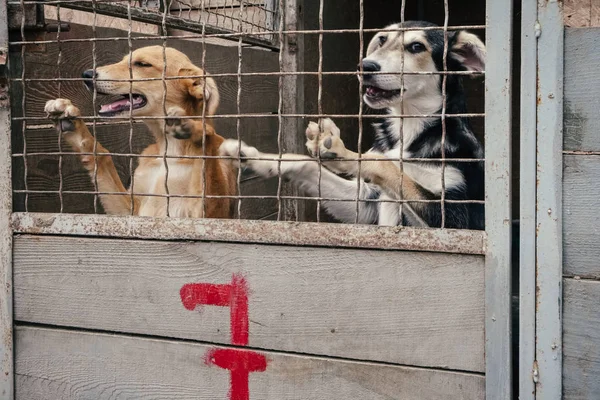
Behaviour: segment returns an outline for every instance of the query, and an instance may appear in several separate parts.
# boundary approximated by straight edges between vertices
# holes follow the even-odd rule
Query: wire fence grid
[[[21,197],[21,211],[71,212],[73,207],[66,207],[66,196],[93,197],[93,213],[101,213],[101,196],[125,196],[129,198],[130,214],[136,215],[135,198],[159,197],[166,200],[166,217],[170,216],[170,203],[175,199],[210,199],[231,198],[237,202],[236,218],[254,218],[251,211],[259,202],[270,201],[270,212],[260,218],[285,219],[283,208],[286,201],[315,201],[316,211],[308,220],[322,221],[322,202],[354,202],[357,224],[361,203],[396,203],[401,213],[404,204],[440,204],[442,215],[441,228],[445,228],[446,204],[483,204],[483,200],[454,200],[446,198],[446,162],[447,118],[484,118],[486,113],[476,112],[453,114],[446,107],[448,76],[483,76],[484,72],[448,71],[448,33],[458,30],[484,31],[485,25],[451,25],[449,1],[443,0],[444,18],[442,26],[418,28],[425,31],[440,30],[444,34],[443,71],[398,72],[402,83],[405,76],[440,76],[443,108],[438,112],[426,114],[415,113],[389,114],[384,117],[400,120],[400,141],[397,156],[389,156],[386,161],[396,163],[403,177],[405,162],[434,163],[442,165],[440,199],[361,199],[361,168],[365,162],[381,160],[366,154],[368,124],[383,117],[365,109],[361,100],[364,93],[362,63],[368,38],[384,28],[365,28],[365,0],[359,0],[359,22],[357,28],[327,29],[324,0],[319,0],[317,28],[286,27],[286,0],[151,0],[131,1],[63,0],[42,1],[20,0],[7,3],[21,12],[20,28],[14,31],[9,44],[12,55],[9,62],[11,92],[21,94],[19,104],[13,104],[13,132],[19,131],[13,154],[20,175],[15,177],[14,194]],[[163,143],[158,143],[159,154],[141,153],[140,130],[144,123],[155,121],[167,127],[167,84],[173,80],[206,78],[208,73],[216,81],[221,91],[227,93],[228,111],[210,117],[205,114],[179,117],[202,122],[205,136],[207,124],[228,127],[227,131],[216,129],[220,135],[262,149],[266,143],[276,155],[277,179],[270,193],[257,183],[258,179],[239,170],[236,176],[238,194],[231,196],[208,195],[206,185],[206,162],[202,163],[202,195],[170,193],[169,178],[174,174],[172,161],[232,159],[216,155],[175,155],[170,153],[166,134]],[[332,198],[321,194],[322,174],[328,164],[319,156],[308,160],[304,157],[283,157],[284,153],[302,153],[302,149],[284,149],[286,135],[304,136],[303,132],[284,132],[284,121],[292,119],[307,122],[322,118],[346,120],[355,125],[356,142],[345,144],[357,149],[357,157],[326,161],[352,161],[357,163],[356,195],[348,198]],[[129,84],[129,103],[134,104],[133,83],[162,81],[162,115],[134,116],[132,106],[126,115],[111,117],[99,115],[100,95],[97,89],[97,82],[124,82]],[[81,117],[94,137],[93,152],[72,153],[65,144],[60,131],[52,137],[53,126],[42,112],[45,100],[73,96],[79,101],[87,97],[91,105],[75,104],[85,111]],[[99,190],[99,164],[105,156],[121,161],[120,171],[126,187],[134,187],[136,167],[142,159],[161,159],[166,177],[162,189],[151,193],[128,191],[124,193]],[[403,128],[405,120],[424,118],[441,119],[441,158],[405,158]],[[84,78],[74,74],[78,57],[73,54],[78,45],[91,52],[91,58],[82,56],[92,70],[115,60],[110,47],[125,49],[129,72],[129,79],[106,79],[93,76],[92,92],[84,95]],[[283,190],[286,184],[281,165],[291,162],[312,162],[318,164],[318,196],[291,195]],[[358,81],[355,103],[359,105],[356,112],[327,113],[323,99],[333,94],[325,92],[323,80],[329,77],[343,77]],[[323,42],[328,38],[342,38],[350,33],[359,37],[356,59],[359,70],[327,70]],[[167,73],[167,48],[173,40],[195,42],[195,64],[205,72],[199,75],[175,76]],[[316,79],[316,112],[305,112],[301,109],[289,110],[285,102],[288,77]],[[149,43],[161,45],[163,50],[162,76],[156,78],[133,77],[132,51]],[[317,70],[286,70],[286,57],[299,48],[289,48],[297,37],[312,38],[316,37]],[[251,106],[261,102],[261,98],[247,99],[254,94],[243,85],[251,80],[273,82],[269,89],[276,98],[276,107],[268,111],[258,111]],[[92,156],[94,161],[91,184],[78,174],[64,175],[65,167],[72,168],[81,156]],[[230,50],[233,64],[219,71],[211,71],[216,45]],[[37,27],[56,20],[56,32],[33,32],[29,19],[32,6],[42,21],[36,20]],[[98,148],[108,128],[126,136],[112,139],[117,145],[101,153]],[[253,142],[250,130],[255,121],[273,128],[257,143]],[[52,54],[45,56],[45,61],[56,59],[44,74],[38,70],[40,64],[29,61],[50,49]],[[79,37],[69,30],[70,23],[91,26],[91,36]],[[484,162],[482,158],[451,158],[452,163]],[[269,68],[260,68],[261,53],[273,59]],[[38,200],[32,207],[31,197],[52,199],[45,208]],[[398,22],[405,22],[406,4],[403,0]],[[248,68],[249,51],[254,52],[252,63],[260,65],[254,70]],[[387,31],[399,32],[402,38],[410,28],[398,28]],[[244,157],[245,160],[274,160],[266,157]],[[369,75],[393,75],[393,72],[369,72]],[[400,89],[400,102],[404,101],[404,83]]]

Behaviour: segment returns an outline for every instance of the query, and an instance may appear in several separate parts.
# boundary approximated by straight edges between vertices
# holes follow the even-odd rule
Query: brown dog
[[[219,103],[219,94],[214,80],[209,77],[203,78],[204,71],[192,64],[188,57],[175,49],[152,46],[135,50],[130,57],[126,56],[120,62],[84,72],[85,83],[92,90],[95,84],[97,94],[121,96],[118,100],[101,106],[100,116],[146,116],[164,116],[164,109],[168,110],[166,127],[163,119],[144,119],[157,141],[143,151],[134,174],[132,186],[128,191],[120,180],[111,157],[103,146],[96,144],[96,157],[92,154],[81,154],[80,159],[92,178],[96,177],[99,191],[101,202],[108,214],[127,215],[133,210],[134,215],[161,217],[167,215],[167,201],[166,196],[165,181],[168,174],[168,193],[175,196],[169,199],[169,217],[197,217],[224,218],[233,216],[234,198],[201,198],[205,186],[207,196],[236,196],[236,172],[230,160],[210,159],[175,158],[181,156],[217,156],[219,147],[224,139],[215,132],[210,118],[215,112]],[[80,117],[80,111],[68,99],[56,99],[46,102],[45,110],[75,152],[94,153],[94,138]],[[177,118],[183,116],[202,117],[204,112],[205,121]],[[190,76],[187,78],[162,80],[163,72],[165,77]],[[168,173],[163,155],[167,152]],[[129,83],[130,75],[129,64],[134,82]],[[193,198],[184,198],[180,196],[197,196]],[[166,71],[163,65],[166,55]]]

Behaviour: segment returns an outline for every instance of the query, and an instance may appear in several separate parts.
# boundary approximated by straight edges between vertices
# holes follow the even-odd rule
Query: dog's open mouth
[[[113,116],[123,112],[128,112],[131,110],[135,110],[144,107],[147,103],[146,97],[140,94],[133,93],[130,98],[130,94],[126,94],[121,96],[118,100],[102,105],[99,111],[99,115],[104,116]]]
[[[401,91],[400,89],[394,90],[386,90],[373,86],[366,86],[365,89],[366,96],[371,100],[390,99],[400,95]]]

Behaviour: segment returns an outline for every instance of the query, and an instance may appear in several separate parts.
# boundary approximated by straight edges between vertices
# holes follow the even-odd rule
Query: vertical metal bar
[[[318,38],[318,84],[317,113],[321,116],[323,113],[322,101],[323,85],[323,35],[324,23],[323,19],[324,5],[324,0],[319,0],[318,21],[319,30],[320,32]],[[317,202],[317,210],[316,221],[320,223],[321,205],[321,189],[322,169],[323,167],[320,153],[319,151],[317,156],[318,166],[318,180],[317,195],[319,199]],[[356,218],[358,218],[358,206],[357,211]],[[320,125],[318,129],[322,129]],[[360,178],[356,180],[360,182]],[[358,197],[357,202],[358,204]]]
[[[278,209],[277,214],[277,220],[286,219],[283,211],[283,207],[281,198],[282,190],[281,160],[283,151],[283,144],[282,133],[284,128],[284,124],[282,115],[284,111],[284,101],[283,97],[284,83],[284,76],[280,74],[278,81],[278,109],[277,113],[278,117],[278,125],[277,140],[279,160],[277,166],[278,185],[277,188],[277,205]],[[285,5],[284,0],[279,0],[279,22],[278,30],[279,46],[280,50],[278,59],[279,63],[279,71],[280,73],[284,72],[284,59],[285,37],[283,32],[285,29],[285,19],[284,15]],[[240,156],[238,151],[238,153],[238,159]]]
[[[207,85],[204,84],[202,116],[202,153],[204,157],[206,154],[206,132],[207,128],[206,124],[207,96]],[[206,158],[202,158],[202,163],[202,217],[206,217],[206,193],[207,189],[206,174]],[[202,43],[202,52],[201,67],[204,75],[207,73],[206,68],[206,24],[202,24],[202,35],[201,39]],[[201,0],[201,8],[198,14],[198,22],[200,21],[202,14],[206,13],[205,2],[207,0]],[[239,191],[241,187],[240,183],[241,169],[238,169],[237,179],[238,195],[242,192]],[[238,200],[238,218],[240,217],[241,209],[241,200]],[[237,130],[238,134],[238,139],[239,141],[239,125]],[[241,148],[241,143],[239,143],[239,148]],[[238,155],[238,163],[239,161],[239,153]]]
[[[444,40],[443,55],[443,72],[445,73],[442,77],[442,99],[441,122],[442,131],[441,144],[441,197],[440,201],[441,209],[441,229],[445,228],[446,215],[445,200],[446,193],[445,174],[445,169],[446,165],[445,160],[445,150],[447,131],[446,117],[447,99],[447,76],[448,68],[447,64],[448,46],[448,35],[449,9],[448,0],[444,0],[444,24],[443,29]]]
[[[131,7],[131,1],[127,5],[128,28],[127,33],[128,53],[128,57],[129,87],[129,102],[130,106],[128,115],[129,131],[129,150],[130,154],[133,154],[133,83],[132,56],[133,51],[132,38],[132,30]],[[129,191],[130,201],[130,215],[135,215],[134,186],[134,179],[133,156],[128,156],[128,167],[130,179]],[[168,212],[168,204],[167,206],[167,214]],[[94,143],[97,143],[96,138]]]
[[[539,379],[536,385],[537,397],[545,400],[562,399],[562,328],[561,324],[562,304],[562,155],[563,133],[563,53],[564,32],[562,6],[562,0],[538,0],[538,20],[541,27],[541,34],[538,40],[537,137],[537,258],[536,339],[536,356],[539,372]]]
[[[404,178],[404,151],[405,147],[404,134],[404,125],[405,119],[401,117],[400,121],[399,144],[399,153],[398,157],[399,161],[400,177],[400,199],[405,201],[402,191]],[[405,78],[404,74],[405,64],[405,52],[401,51],[400,68],[402,72],[400,76],[400,113],[405,114],[405,109],[404,105],[405,99],[405,92],[404,83]],[[401,14],[400,18],[401,26],[404,27],[406,10],[406,0],[402,0],[401,5]],[[404,203],[399,201],[398,206],[399,225],[403,227],[403,213]],[[404,44],[405,34],[405,30],[400,30],[400,42]]]
[[[512,400],[511,314],[511,162],[512,44],[513,0],[486,0],[486,17],[487,23],[486,38],[487,50],[485,89],[485,174],[486,226],[487,240],[485,278],[486,382],[486,400]]]
[[[22,62],[21,71],[21,88],[22,92],[21,111],[23,119],[21,126],[21,131],[23,143],[24,180],[25,198],[24,211],[29,212],[29,196],[28,173],[27,139],[27,118],[26,104],[27,92],[25,83],[26,71],[26,65],[25,54],[27,46],[28,45],[24,44],[21,47],[21,64]],[[20,34],[22,42],[26,42],[25,27],[25,15],[26,17],[24,0],[20,0],[20,7],[22,11],[21,28]],[[7,49],[7,58],[9,53]],[[57,14],[59,11],[57,8]]]
[[[359,0],[359,48],[358,61],[359,71],[358,78],[359,82],[358,89],[359,104],[358,113],[358,135],[357,152],[358,156],[357,165],[357,174],[356,179],[357,183],[355,213],[355,223],[359,223],[360,198],[360,194],[362,181],[361,176],[361,169],[362,165],[361,161],[362,153],[363,129],[363,102],[362,98],[363,90],[363,73],[364,73],[362,60],[364,52],[364,0]]]
[[[304,109],[304,80],[302,75],[287,75],[282,78],[282,111],[286,114],[302,114]],[[302,34],[284,34],[283,45],[280,49],[281,53],[282,71],[293,73],[303,69],[303,44],[304,40]],[[282,120],[282,138],[283,152],[304,153],[303,147],[304,143],[302,132],[302,119],[289,117]],[[284,31],[302,30],[303,26],[303,20],[301,11],[303,0],[284,0],[284,11],[280,18],[284,18]],[[286,200],[283,204],[283,220],[304,220],[304,204],[299,204],[297,200]],[[282,195],[297,196],[297,191],[288,185],[284,185]]]
[[[519,259],[520,265],[519,314],[519,400],[535,400],[534,372],[535,354],[535,295],[536,275],[535,271],[536,259],[536,135],[537,61],[537,40],[536,36],[537,16],[537,3],[532,1],[522,2],[521,64],[520,131],[520,244]]]
[[[14,395],[13,348],[13,313],[12,294],[13,290],[12,271],[12,242],[13,236],[10,221],[12,209],[11,165],[12,161],[11,152],[11,119],[7,85],[3,85],[1,89],[7,91],[5,100],[0,103],[0,289],[0,399],[12,400]],[[0,50],[4,51],[8,61],[8,34],[7,1],[0,1]],[[4,76],[8,81],[8,75],[5,69]]]
[[[62,48],[60,39],[61,33],[61,23],[60,10],[61,12],[60,4],[58,4],[56,9],[57,13],[57,26],[58,28],[56,36],[56,41],[58,49],[57,62],[58,81],[57,84],[57,97],[62,98],[61,70],[62,52]],[[59,129],[58,138],[58,148],[60,153],[59,158],[58,168],[59,180],[59,195],[60,213],[63,213],[64,209],[63,186],[63,172],[62,139],[63,134],[62,129],[62,125],[58,123]]]
[[[96,3],[97,0],[92,0],[93,19],[92,24],[92,36],[94,40],[92,42],[92,68],[93,74],[92,81],[93,79],[92,100],[93,116],[97,117],[97,83],[96,85],[97,76],[96,72],[97,66],[96,43],[97,34],[96,27],[97,22]],[[93,173],[94,197],[93,205],[94,209],[94,214],[98,214],[98,202],[99,198],[98,191],[99,193],[98,182],[98,165],[97,148],[98,144],[97,137],[97,120],[94,118],[92,122],[92,133],[94,138],[93,149],[94,169]],[[133,186],[133,179],[130,184],[131,189]],[[132,148],[130,143],[130,152],[132,152]]]
[[[237,80],[236,111],[238,115],[236,118],[236,136],[238,140],[238,148],[241,148],[241,127],[240,125],[241,121],[239,117],[241,113],[242,80],[242,62],[243,52],[242,41],[243,37],[241,35],[238,40],[238,55]],[[242,219],[242,202],[241,181],[242,169],[238,169],[237,179],[238,195],[239,195],[237,207],[238,218]],[[240,1],[238,20],[239,21],[238,32],[242,32],[243,15],[244,7],[243,1]],[[238,161],[241,166],[240,155],[238,152]],[[202,165],[205,165],[206,161],[205,159]],[[203,182],[206,182],[205,176]],[[204,151],[203,154],[207,154]]]

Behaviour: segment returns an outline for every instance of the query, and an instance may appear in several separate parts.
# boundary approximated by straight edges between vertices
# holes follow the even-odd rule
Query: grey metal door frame
[[[554,0],[540,0],[536,2],[523,2],[522,15],[521,117],[520,230],[520,332],[519,341],[520,357],[519,398],[524,400],[543,399],[560,399],[562,395],[562,167],[563,121],[563,50],[564,33],[562,1]]]

